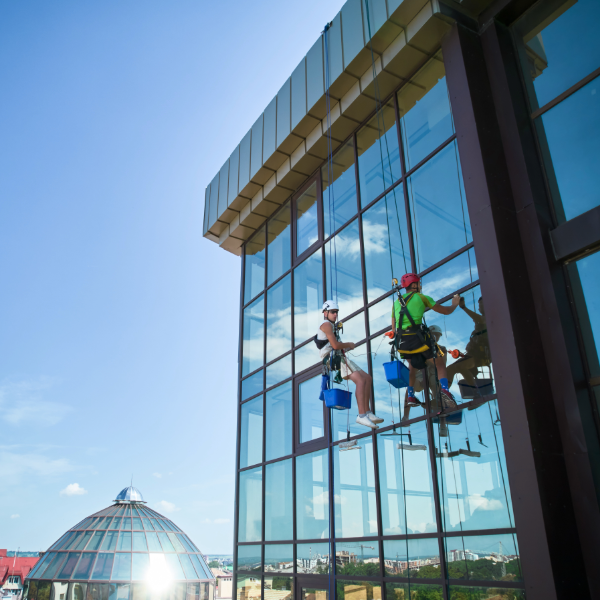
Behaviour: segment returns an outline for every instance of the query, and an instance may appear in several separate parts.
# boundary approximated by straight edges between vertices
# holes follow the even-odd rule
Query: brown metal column
[[[528,600],[563,598],[590,598],[565,455],[537,313],[538,298],[531,289],[535,284],[527,268],[528,263],[503,145],[503,141],[480,39],[477,34],[455,24],[443,43],[443,53],[477,258],[497,387],[510,486],[526,590]],[[554,294],[551,284],[548,289],[537,290],[546,298]]]

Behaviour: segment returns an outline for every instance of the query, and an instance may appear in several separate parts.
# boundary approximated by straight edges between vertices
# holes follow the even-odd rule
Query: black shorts
[[[416,329],[411,327],[402,331],[398,349],[402,359],[409,359],[416,354],[420,354],[426,360],[434,357],[433,351],[431,345],[428,335],[420,331],[420,327]]]

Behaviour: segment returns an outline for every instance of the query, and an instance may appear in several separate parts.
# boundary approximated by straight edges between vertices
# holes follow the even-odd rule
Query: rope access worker
[[[370,401],[372,377],[352,361],[345,356],[344,350],[351,350],[355,349],[355,344],[350,342],[343,343],[339,338],[339,330],[335,325],[339,311],[338,304],[332,300],[327,300],[323,305],[323,313],[324,319],[318,330],[314,340],[319,350],[324,366],[329,364],[331,352],[334,352],[334,369],[339,369],[343,380],[350,379],[356,386],[356,396],[359,412],[355,423],[374,429],[378,428],[378,424],[385,420],[378,417],[370,411]],[[336,363],[339,358],[339,367]]]
[[[438,305],[432,298],[421,293],[421,281],[419,275],[408,273],[401,277],[401,287],[406,289],[407,293],[402,296],[406,309],[403,308],[401,302],[397,299],[394,303],[392,314],[392,333],[397,341],[397,348],[402,358],[409,360],[409,385],[407,389],[408,395],[406,405],[408,407],[421,405],[415,396],[415,385],[418,371],[428,366],[435,366],[440,384],[440,395],[443,408],[452,408],[457,405],[449,389],[446,367],[446,357],[442,355],[437,356],[434,363],[433,341],[428,331],[422,329],[423,314],[429,309],[443,315],[450,315],[457,309],[461,298],[458,294],[454,295],[451,306],[446,307]],[[396,330],[400,330],[400,337],[396,336]],[[402,314],[402,322],[399,321]]]

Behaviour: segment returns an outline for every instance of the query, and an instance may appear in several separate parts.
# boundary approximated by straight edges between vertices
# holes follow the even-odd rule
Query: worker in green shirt
[[[423,331],[421,327],[424,313],[430,309],[437,313],[444,315],[451,315],[458,307],[461,297],[457,294],[453,296],[451,306],[447,307],[438,305],[432,298],[421,293],[421,281],[419,276],[409,272],[401,278],[401,287],[405,288],[407,293],[402,296],[406,307],[404,311],[401,302],[397,299],[394,303],[392,314],[392,333],[397,342],[398,351],[403,359],[407,359],[409,363],[409,380],[407,406],[417,406],[421,404],[415,396],[414,386],[416,381],[417,372],[422,369],[428,364],[436,368],[440,385],[440,395],[443,408],[451,408],[457,405],[449,390],[445,357],[441,355],[434,359],[433,344],[435,343],[427,331]],[[399,338],[395,335],[397,330],[401,332]],[[399,321],[402,314],[402,322]]]

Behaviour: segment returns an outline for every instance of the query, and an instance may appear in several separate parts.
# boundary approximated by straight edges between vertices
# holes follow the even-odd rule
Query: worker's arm
[[[323,323],[320,328],[326,335],[329,342],[334,350],[344,350],[346,349],[351,350],[355,348],[355,344],[350,342],[344,343],[340,342],[337,340],[331,323]]]
[[[476,312],[472,311],[466,307],[465,300],[461,296],[459,305],[462,310],[471,318],[476,322],[478,322],[480,317]]]
[[[396,320],[394,315],[392,315],[392,333],[395,334],[396,330]]]
[[[436,303],[431,309],[435,312],[444,315],[450,315],[455,311],[459,304],[461,297],[457,294],[455,294],[452,299],[451,306],[442,306]]]

